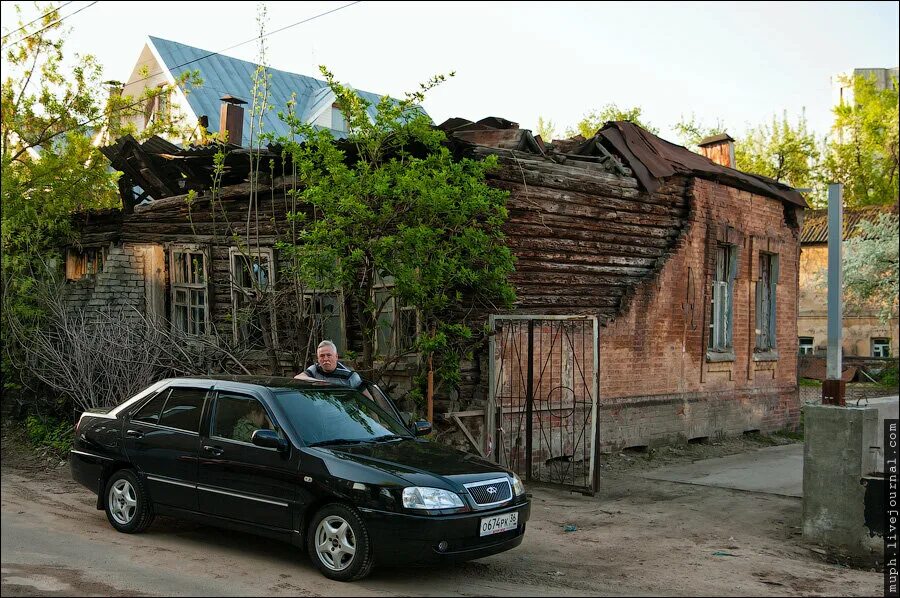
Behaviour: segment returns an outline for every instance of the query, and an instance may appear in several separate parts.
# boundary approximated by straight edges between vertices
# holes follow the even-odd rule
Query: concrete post
[[[838,555],[849,557],[857,563],[869,565],[883,560],[884,548],[882,536],[871,536],[865,524],[865,489],[860,480],[871,471],[870,447],[877,445],[878,429],[878,410],[871,408],[822,405],[805,405],[804,410],[805,440],[803,482],[803,535],[808,540],[826,545]]]
[[[845,384],[842,380],[842,243],[843,236],[842,215],[842,184],[830,184],[828,192],[828,234],[827,303],[827,376],[822,388],[823,392],[823,404],[845,405]]]

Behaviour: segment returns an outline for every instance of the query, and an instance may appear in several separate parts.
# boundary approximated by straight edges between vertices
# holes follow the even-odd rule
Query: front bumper
[[[364,509],[362,515],[368,528],[376,563],[390,565],[464,561],[481,558],[509,550],[519,545],[524,538],[526,523],[530,516],[530,501],[526,498],[523,502],[496,509],[443,516],[422,516]],[[514,511],[519,513],[517,529],[484,537],[479,536],[481,518],[504,514]],[[447,542],[447,549],[440,552],[437,545],[443,541]]]

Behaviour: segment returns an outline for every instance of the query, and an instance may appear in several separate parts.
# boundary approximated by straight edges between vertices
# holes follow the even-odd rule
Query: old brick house
[[[463,384],[436,409],[458,424],[473,447],[533,477],[590,489],[597,483],[594,458],[598,450],[649,445],[681,437],[690,440],[755,430],[768,431],[797,424],[799,413],[796,334],[800,227],[805,201],[796,191],[763,177],[748,175],[667,142],[628,122],[608,123],[594,138],[545,143],[507,120],[490,117],[476,123],[456,118],[441,125],[458,155],[497,155],[501,164],[488,181],[510,192],[507,237],[518,261],[513,279],[519,299],[512,313],[484,313],[495,333],[464,369]],[[219,209],[210,208],[207,194],[212,157],[210,149],[180,149],[155,138],[141,145],[126,139],[105,151],[116,168],[123,171],[123,213],[92,215],[83,227],[82,245],[69,256],[72,279],[95,263],[96,274],[76,283],[78,305],[97,305],[126,300],[195,334],[217,333],[253,339],[235,317],[241,297],[236,291],[249,263],[216,228],[216,209],[240,223],[251,192],[241,148],[231,148]],[[266,218],[250,221],[247,233],[260,241],[250,261],[272,280],[282,257],[272,247],[284,233],[287,179],[257,182],[265,195]],[[310,302],[310,319],[344,346],[353,346],[352,318],[339,296],[316,290]],[[415,320],[402,305],[385,314],[384,342],[402,342],[402,335],[415,333]],[[275,339],[285,353],[299,342],[295,328]],[[707,151],[727,159],[729,139],[721,139]],[[110,294],[124,279],[134,284],[124,295]],[[135,208],[135,185],[150,199]],[[185,200],[190,188],[199,193],[189,207]],[[286,372],[297,365],[281,360]]]

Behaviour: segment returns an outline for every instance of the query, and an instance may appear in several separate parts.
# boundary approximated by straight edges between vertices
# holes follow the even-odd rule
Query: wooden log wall
[[[652,195],[640,190],[636,179],[610,174],[591,164],[567,165],[558,164],[527,153],[477,146],[475,156],[498,155],[499,168],[489,175],[489,184],[510,192],[508,203],[509,219],[504,229],[516,259],[516,270],[512,277],[518,295],[517,310],[528,313],[597,315],[605,322],[623,310],[625,298],[631,295],[635,287],[650,278],[671,252],[686,226],[689,207],[685,180],[673,180]]]

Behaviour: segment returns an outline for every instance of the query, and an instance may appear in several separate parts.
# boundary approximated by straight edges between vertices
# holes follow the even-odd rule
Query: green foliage
[[[554,121],[550,120],[546,120],[541,116],[539,116],[535,133],[540,136],[545,143],[551,142],[554,138],[556,134],[556,127]]]
[[[800,387],[821,387],[822,385],[821,381],[813,379],[804,378],[800,378],[798,382]]]
[[[900,166],[898,155],[898,136],[900,129],[898,122],[898,82],[895,78],[886,90],[878,90],[874,79],[857,76],[853,82],[853,103],[843,103],[834,109],[835,119],[824,165],[824,170],[829,181],[838,182],[844,184],[844,197],[846,205],[852,207],[892,203],[898,201],[898,170]]]
[[[417,309],[420,334],[414,347],[393,347],[383,365],[405,353],[431,356],[437,376],[443,383],[454,384],[458,379],[458,361],[469,352],[473,334],[468,321],[468,311],[482,307],[501,308],[511,306],[515,295],[507,277],[513,270],[513,258],[500,231],[507,217],[505,202],[508,194],[485,184],[485,175],[497,161],[455,160],[445,145],[446,138],[417,107],[427,91],[445,79],[439,75],[400,101],[385,97],[377,104],[374,118],[370,118],[368,102],[338,82],[323,66],[322,71],[348,124],[348,139],[337,144],[328,130],[319,130],[296,119],[290,111],[281,115],[292,127],[292,138],[280,140],[297,170],[301,187],[295,194],[301,204],[314,210],[298,210],[289,216],[299,225],[297,243],[280,246],[294,258],[295,273],[308,288],[339,289],[355,308],[363,339],[358,368],[373,371],[378,316],[388,299]],[[388,296],[376,300],[375,288],[381,282],[389,283]]]
[[[898,313],[898,270],[900,270],[900,251],[898,251],[898,238],[900,238],[900,218],[893,214],[881,214],[876,222],[864,221],[860,222],[857,228],[857,234],[844,243],[845,255],[843,261],[843,277],[845,298],[848,310],[867,311],[876,311],[885,322]]]
[[[882,372],[879,378],[879,383],[884,386],[894,389],[898,388],[898,365],[892,365],[892,366],[885,368]]]
[[[588,113],[572,128],[567,129],[566,135],[572,137],[579,134],[586,138],[593,137],[603,126],[607,121],[629,121],[641,127],[654,134],[658,134],[659,130],[648,122],[641,120],[642,108],[638,106],[630,108],[619,108],[615,103],[609,103],[599,110],[595,110]]]
[[[44,418],[34,415],[28,415],[25,421],[25,430],[29,442],[36,447],[46,447],[51,449],[61,458],[68,454],[73,442],[73,425],[66,421],[62,421],[51,418]]]
[[[747,131],[735,145],[735,161],[738,169],[767,177],[796,188],[812,188],[820,184],[817,172],[820,156],[814,134],[808,130],[805,114],[801,114],[796,123],[792,125],[786,112],[781,119],[774,115],[770,124],[764,124]],[[821,190],[812,196],[822,196]]]
[[[699,143],[705,138],[721,134],[727,132],[724,123],[718,119],[714,125],[708,126],[697,119],[696,115],[692,114],[689,118],[682,116],[681,120],[675,124],[673,128],[684,146],[694,152],[699,152]]]
[[[108,172],[106,160],[91,143],[88,123],[103,116],[97,92],[101,77],[100,68],[92,56],[76,56],[67,64],[63,59],[63,32],[57,22],[59,12],[38,5],[39,12],[47,14],[40,20],[26,27],[22,36],[30,35],[24,42],[9,47],[3,57],[2,105],[0,174],[2,178],[2,231],[0,238],[2,254],[3,305],[4,313],[32,320],[40,315],[40,308],[33,302],[32,291],[36,279],[57,268],[61,258],[58,249],[65,242],[73,241],[69,215],[75,210],[109,207],[117,204],[116,174]],[[9,353],[17,349],[7,343],[3,358],[4,390],[18,390],[18,372],[8,362]],[[9,338],[5,319],[3,325],[4,338]]]

